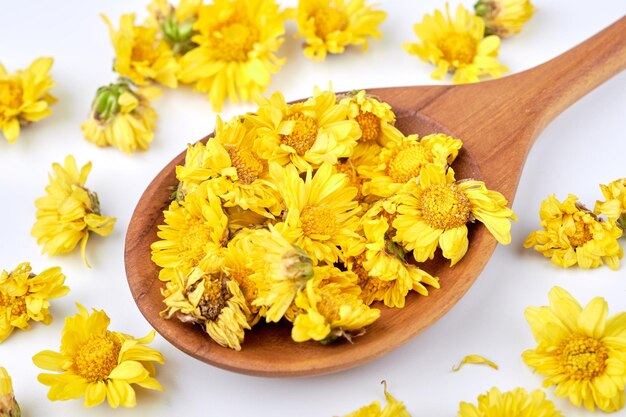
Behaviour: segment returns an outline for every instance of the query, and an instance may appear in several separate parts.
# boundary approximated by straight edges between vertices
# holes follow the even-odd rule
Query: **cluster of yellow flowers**
[[[475,15],[459,4],[453,19],[450,13],[448,4],[446,4],[445,15],[437,9],[433,16],[425,15],[422,22],[415,24],[414,31],[421,43],[405,43],[404,48],[410,54],[416,55],[421,59],[438,67],[431,75],[433,79],[442,80],[447,72],[453,74],[452,83],[457,84],[475,82],[479,81],[481,76],[488,75],[495,78],[501,77],[503,72],[507,72],[508,68],[497,61],[501,38],[508,37],[520,32],[525,22],[532,17],[534,10],[530,0],[478,0],[474,7]]]
[[[623,256],[623,250],[618,241],[626,227],[626,178],[622,178],[600,187],[606,201],[597,201],[593,212],[580,203],[575,195],[571,194],[561,203],[552,195],[542,202],[540,210],[541,225],[544,230],[535,231],[530,234],[524,244],[527,248],[531,247],[549,257],[554,264],[564,268],[577,265],[584,269],[596,268],[604,264],[614,270],[618,270],[620,261]]]
[[[280,92],[260,101],[258,110],[223,123],[218,117],[215,135],[205,143],[189,145],[184,164],[175,170],[179,183],[175,199],[164,213],[164,224],[159,227],[158,240],[152,244],[152,259],[161,269],[159,278],[166,283],[164,317],[200,324],[217,343],[238,350],[247,330],[264,317],[268,323],[285,318],[293,323],[292,338],[299,343],[311,339],[326,343],[340,336],[350,338],[379,317],[379,310],[368,306],[380,300],[388,307],[402,308],[410,290],[428,296],[427,285],[438,289],[439,281],[416,264],[433,258],[437,248],[454,266],[468,250],[468,222],[482,221],[501,244],[510,243],[510,220],[515,218],[502,194],[488,190],[482,182],[469,179],[457,181],[451,165],[461,148],[462,141],[443,134],[406,136],[394,126],[395,116],[390,106],[361,91],[340,96],[316,89],[312,97],[303,102],[288,105]]]

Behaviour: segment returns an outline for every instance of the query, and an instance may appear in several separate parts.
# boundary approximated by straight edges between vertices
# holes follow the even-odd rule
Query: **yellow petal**
[[[498,365],[491,361],[479,355],[475,354],[471,354],[464,357],[464,358],[458,365],[453,367],[452,371],[456,372],[460,370],[465,364],[485,364],[497,370],[498,370]]]

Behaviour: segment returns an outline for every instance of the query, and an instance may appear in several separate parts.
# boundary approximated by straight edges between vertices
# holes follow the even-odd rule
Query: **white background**
[[[53,302],[54,323],[48,327],[36,323],[30,332],[17,331],[0,346],[0,362],[13,376],[14,387],[25,416],[76,416],[80,415],[169,416],[192,412],[207,415],[302,417],[343,415],[375,400],[384,401],[380,380],[387,379],[390,392],[405,403],[413,416],[439,417],[456,415],[459,401],[475,402],[477,396],[495,385],[505,391],[519,386],[530,390],[540,388],[542,379],[521,362],[521,352],[536,345],[522,314],[526,306],[547,304],[547,291],[556,284],[565,288],[585,304],[594,296],[606,297],[613,313],[626,310],[626,265],[616,272],[605,267],[590,271],[557,268],[538,253],[521,247],[526,236],[537,227],[540,201],[553,192],[561,200],[573,192],[590,207],[602,197],[598,185],[626,176],[626,73],[612,79],[565,111],[542,133],[528,158],[513,206],[520,220],[512,227],[513,244],[497,248],[490,262],[466,296],[440,321],[402,347],[366,365],[333,375],[296,379],[266,379],[235,374],[206,365],[187,356],[158,336],[153,344],[167,358],[157,376],[167,391],[160,393],[139,389],[136,409],[111,411],[107,404],[85,411],[80,401],[50,403],[46,398],[47,388],[36,381],[37,371],[30,358],[42,349],[58,350],[64,316],[75,314],[75,302],[107,311],[112,320],[112,329],[141,337],[151,330],[133,302],[125,279],[123,253],[126,228],[139,196],[156,173],[181,150],[213,129],[215,114],[203,96],[186,87],[166,92],[155,104],[159,117],[156,136],[148,151],[128,156],[113,148],[101,149],[83,140],[80,129],[97,88],[116,79],[111,69],[113,56],[107,30],[98,13],[106,13],[116,25],[121,12],[136,12],[143,19],[147,1],[0,1],[0,61],[11,71],[28,66],[37,56],[53,56],[52,75],[57,85],[51,92],[59,98],[52,116],[23,130],[13,146],[0,137],[0,268],[11,270],[20,262],[30,261],[35,271],[60,264],[71,288],[69,295]],[[317,64],[305,58],[293,36],[295,24],[288,21],[286,41],[279,53],[288,60],[267,91],[282,90],[288,101],[310,95],[314,85],[325,87],[331,80],[335,90],[437,83],[428,77],[433,67],[402,51],[402,42],[415,40],[411,25],[445,1],[384,1],[388,17],[382,26],[384,39],[372,42],[367,54],[355,49]],[[93,269],[85,267],[78,252],[58,257],[44,256],[29,233],[35,219],[34,200],[43,194],[52,162],[60,162],[71,152],[80,165],[92,160],[94,166],[86,186],[99,193],[103,214],[118,217],[114,232],[108,238],[91,237],[86,251]],[[516,73],[555,57],[615,21],[626,12],[625,1],[536,0],[537,13],[519,36],[503,41],[500,60]],[[484,366],[469,366],[454,374],[449,368],[472,352],[484,355],[501,365],[499,372]],[[556,399],[557,408],[570,417],[590,415],[569,405],[566,400]],[[253,106],[227,104],[222,114],[226,118],[247,111]]]

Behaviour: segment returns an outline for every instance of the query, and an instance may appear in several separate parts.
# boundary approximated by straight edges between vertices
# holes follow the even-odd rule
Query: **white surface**
[[[619,75],[597,89],[558,117],[541,135],[528,158],[513,207],[520,219],[514,226],[512,245],[498,247],[486,268],[465,297],[435,325],[392,353],[355,369],[328,376],[297,379],[265,379],[233,374],[195,361],[158,336],[152,346],[163,352],[167,363],[157,371],[166,392],[156,393],[138,388],[138,407],[114,412],[119,416],[169,416],[192,412],[208,415],[303,417],[343,415],[375,400],[385,401],[379,381],[387,379],[390,392],[405,403],[413,416],[441,417],[455,415],[460,401],[475,402],[476,396],[494,386],[507,390],[519,386],[530,390],[541,388],[541,380],[521,361],[521,351],[536,346],[522,313],[526,306],[547,304],[547,292],[554,284],[564,287],[585,304],[594,296],[606,297],[613,313],[626,310],[626,265],[615,273],[606,267],[595,270],[558,269],[536,252],[521,248],[526,235],[537,228],[540,201],[553,192],[561,200],[571,191],[591,207],[601,195],[598,185],[625,176],[626,74]],[[0,346],[0,363],[9,369],[25,416],[86,416],[81,401],[49,402],[46,397],[47,388],[35,381],[39,372],[30,358],[41,349],[58,349],[64,316],[75,314],[74,302],[107,311],[112,320],[112,329],[142,336],[151,330],[133,302],[124,277],[123,249],[126,227],[141,193],[159,169],[183,148],[213,130],[215,115],[202,95],[185,88],[166,92],[155,105],[160,117],[155,139],[148,152],[127,156],[115,149],[100,149],[82,139],[80,130],[96,88],[117,78],[111,71],[113,52],[105,25],[97,14],[102,11],[115,22],[122,12],[136,12],[143,18],[147,1],[0,1],[0,59],[10,71],[27,66],[36,56],[54,56],[52,74],[57,85],[52,91],[59,99],[52,116],[23,130],[17,143],[10,145],[0,137],[0,268],[11,270],[20,262],[29,260],[36,271],[60,264],[71,288],[69,295],[53,302],[54,323],[49,326],[35,324],[30,332],[17,331]],[[310,95],[314,85],[325,86],[331,80],[336,91],[367,87],[436,83],[428,77],[433,67],[402,51],[402,42],[415,40],[411,26],[426,13],[443,6],[444,1],[388,1],[382,6],[388,13],[382,40],[373,42],[365,55],[355,49],[317,64],[305,58],[293,36],[295,25],[289,21],[287,39],[280,52],[288,61],[267,91],[282,90],[288,100]],[[42,254],[30,234],[35,212],[33,201],[43,194],[52,162],[60,162],[71,152],[81,165],[91,160],[94,167],[86,185],[99,194],[103,213],[119,218],[114,233],[106,238],[92,237],[86,250],[93,269],[85,268],[78,252],[54,258]],[[537,13],[520,35],[502,43],[501,61],[516,72],[535,66],[570,48],[616,20],[626,12],[623,0],[605,1],[537,0]],[[469,353],[479,353],[499,363],[501,370],[469,365],[456,374],[449,369]],[[556,406],[570,417],[590,415],[557,398]],[[253,108],[228,104],[222,115],[227,118]],[[93,416],[113,415],[107,404],[88,411]]]

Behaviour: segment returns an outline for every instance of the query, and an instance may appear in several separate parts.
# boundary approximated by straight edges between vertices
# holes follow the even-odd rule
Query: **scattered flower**
[[[486,364],[494,369],[498,370],[498,365],[495,363],[479,355],[475,354],[471,354],[464,357],[462,361],[458,364],[460,365],[453,366],[452,371],[457,372],[466,364]]]
[[[10,376],[4,367],[0,367],[0,417],[21,417],[21,410],[15,398],[12,385],[12,381]]]
[[[49,176],[50,183],[46,188],[46,196],[38,198],[35,202],[37,219],[31,231],[32,236],[37,237],[37,243],[43,246],[42,252],[55,255],[72,251],[80,241],[81,247],[81,255],[85,263],[89,266],[85,256],[85,249],[91,231],[104,237],[112,233],[116,218],[100,215],[100,206],[97,194],[84,187],[92,166],[90,161],[78,171],[75,159],[72,155],[67,155],[63,166],[57,163],[52,164],[53,174]]]
[[[543,382],[544,387],[556,386],[555,395],[561,398],[568,398],[573,405],[593,411],[596,407],[608,413],[622,409],[624,405],[624,391],[626,384],[626,313],[622,312],[607,319],[608,305],[604,298],[594,297],[584,309],[580,305],[568,292],[558,287],[553,287],[549,293],[550,306],[526,308],[525,315],[538,345],[535,349],[526,350],[522,355],[524,362],[546,378]]]
[[[595,213],[604,215],[611,221],[616,222],[619,227],[624,231],[626,230],[626,177],[612,182],[607,185],[600,185],[601,190],[606,201],[602,202],[597,200],[594,211]]]
[[[33,357],[34,364],[40,368],[54,373],[43,373],[38,376],[39,382],[49,387],[48,398],[53,401],[84,398],[84,407],[91,407],[99,405],[106,399],[111,407],[134,407],[136,403],[136,396],[132,385],[135,384],[143,388],[162,391],[162,387],[154,377],[155,373],[154,362],[164,364],[163,356],[157,351],[144,345],[151,343],[155,335],[154,330],[143,338],[137,339],[129,335],[108,330],[110,320],[104,311],[93,310],[91,314],[81,305],[77,304],[79,313],[65,319],[60,348],[60,352],[48,350],[41,351]]]
[[[392,395],[388,393],[385,380],[383,381],[384,387],[384,391],[387,403],[381,411],[381,406],[379,402],[375,401],[369,405],[365,406],[354,412],[345,415],[344,417],[411,417],[403,403],[396,400]]]
[[[597,268],[605,263],[613,270],[619,269],[620,260],[623,256],[623,251],[618,242],[619,238],[622,234],[622,230],[613,222],[604,222],[578,202],[576,195],[570,194],[561,204],[553,194],[542,202],[540,209],[541,226],[544,230],[534,231],[529,235],[524,244],[526,248],[532,247],[546,257],[550,257],[553,264],[565,268],[578,264],[583,269]]]
[[[533,6],[529,0],[478,0],[474,7],[477,16],[480,16],[485,21],[485,35],[496,35],[502,38],[510,37],[520,32],[524,24],[533,16],[534,10]]]
[[[0,344],[9,337],[15,328],[26,330],[30,329],[29,321],[42,322],[46,325],[52,323],[52,316],[48,309],[50,305],[48,300],[61,297],[69,293],[69,288],[64,286],[65,276],[59,267],[48,268],[39,274],[33,274],[29,262],[19,264],[11,273],[3,270],[0,276]]]
[[[192,40],[192,36],[197,33],[192,28],[198,17],[198,12],[203,0],[180,0],[179,4],[175,7],[171,5],[165,0],[153,0],[148,6],[148,10],[150,14],[149,24],[160,29],[164,39],[170,46],[175,57],[181,56],[198,46]]]
[[[50,105],[57,101],[48,91],[54,84],[49,72],[53,62],[53,58],[37,58],[26,70],[19,70],[13,74],[8,73],[4,66],[0,63],[0,128],[9,143],[15,143],[20,133],[20,127],[41,120],[51,114]]]
[[[368,38],[378,39],[383,36],[378,27],[385,19],[387,15],[384,11],[376,10],[374,5],[367,4],[366,0],[300,0],[298,4],[297,15],[298,32],[295,37],[305,38],[304,52],[306,56],[316,61],[325,60],[327,53],[336,54],[343,53],[346,46],[353,45],[361,46],[364,52],[368,47]]]
[[[461,402],[457,417],[564,417],[562,413],[556,410],[554,404],[546,398],[545,394],[539,390],[535,390],[529,393],[523,388],[516,388],[511,391],[501,393],[498,388],[494,387],[492,389],[478,397],[478,405]]]
[[[501,77],[503,72],[507,72],[508,68],[497,61],[500,40],[496,35],[484,36],[485,26],[481,18],[472,14],[461,5],[458,6],[454,19],[450,15],[447,3],[445,16],[437,9],[433,16],[425,15],[423,21],[414,25],[414,31],[421,43],[404,43],[404,49],[410,54],[416,55],[422,60],[434,64],[438,68],[430,75],[435,79],[442,80],[447,72],[453,73],[452,83],[456,84],[478,82],[481,76],[486,75],[496,78]]]

